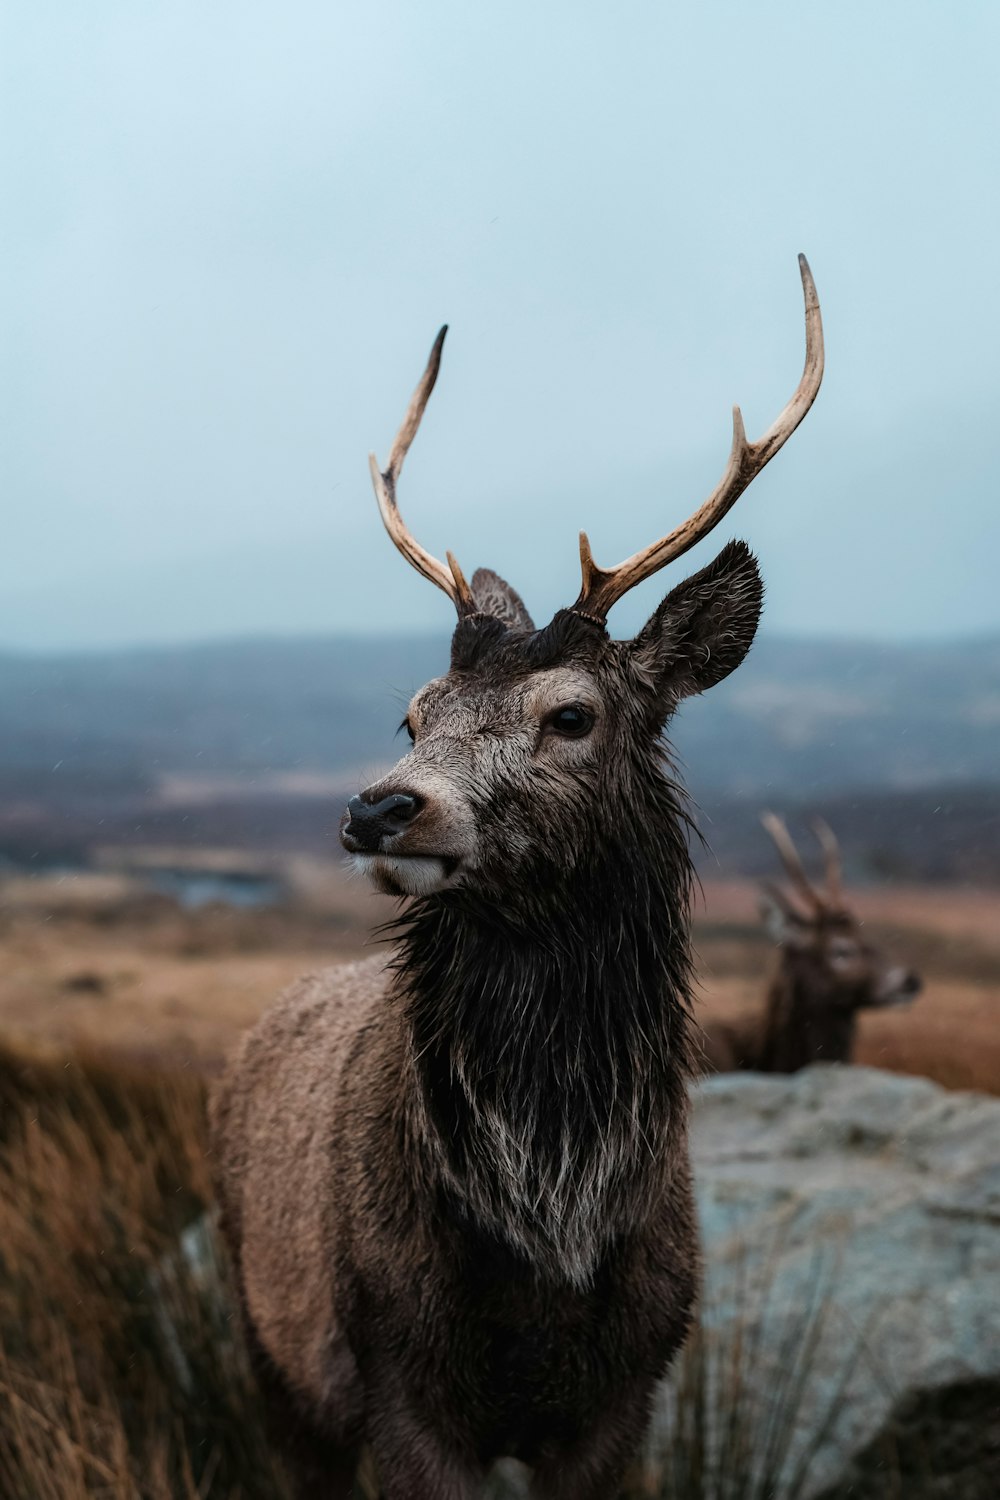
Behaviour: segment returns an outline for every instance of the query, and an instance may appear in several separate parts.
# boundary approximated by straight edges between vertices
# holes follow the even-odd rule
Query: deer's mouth
[[[356,870],[364,874],[381,893],[399,897],[428,895],[453,883],[460,869],[461,861],[454,856],[425,853],[359,853],[353,853],[352,862]]]

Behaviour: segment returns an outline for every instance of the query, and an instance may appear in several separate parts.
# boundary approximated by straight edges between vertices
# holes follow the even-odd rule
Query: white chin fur
[[[451,879],[446,873],[443,861],[427,856],[397,857],[386,855],[353,854],[352,861],[355,869],[366,876],[380,892],[395,895],[425,896],[448,885]]]

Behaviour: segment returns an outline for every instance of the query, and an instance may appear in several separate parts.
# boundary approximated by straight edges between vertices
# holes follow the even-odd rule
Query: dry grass
[[[811,1293],[804,1303],[784,1307],[775,1273],[777,1254],[755,1267],[748,1261],[728,1268],[747,1318],[735,1325],[716,1326],[711,1299],[669,1379],[667,1404],[650,1437],[644,1492],[656,1500],[795,1500],[807,1490],[819,1452],[842,1413],[847,1383],[865,1354],[863,1341],[855,1336],[839,1373],[820,1375],[829,1323],[836,1317],[837,1295],[835,1264],[817,1246],[810,1272]],[[819,1406],[810,1425],[800,1422],[808,1397],[817,1396]]]
[[[368,953],[368,930],[386,914],[371,893],[342,874],[314,901],[270,909],[236,909],[220,905],[186,911],[162,896],[137,895],[129,884],[107,876],[0,885],[0,1035],[70,1049],[107,1049],[162,1061],[165,1057],[214,1065],[284,987],[305,971]]]
[[[179,1237],[211,1207],[211,1191],[204,1150],[202,1085],[190,1075],[156,1075],[140,1068],[33,1057],[24,1059],[8,1051],[0,1056],[3,1143],[0,1149],[0,1471],[4,1498],[68,1500],[97,1495],[113,1500],[192,1500],[209,1495],[279,1500],[283,1482],[261,1435],[261,1413],[235,1324],[225,1270],[208,1239],[199,1265],[178,1253]]]

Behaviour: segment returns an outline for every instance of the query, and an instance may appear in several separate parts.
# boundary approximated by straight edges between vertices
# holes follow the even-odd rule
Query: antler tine
[[[426,366],[392,446],[386,470],[381,470],[374,452],[369,455],[372,478],[380,513],[387,532],[398,549],[417,571],[444,591],[452,600],[460,616],[475,609],[470,587],[452,554],[446,552],[447,564],[441,562],[425,550],[411,534],[400,513],[396,497],[396,484],[408,451],[416,434],[437,378],[447,329],[445,324],[437,335]]]
[[[788,874],[799,891],[816,911],[823,911],[825,903],[808,878],[784,819],[769,811],[761,815],[760,821],[774,843]]]
[[[595,565],[586,533],[580,532],[582,588],[574,609],[603,619],[611,608],[627,591],[694,546],[722,520],[742,493],[789,438],[810,409],[819,390],[824,370],[824,344],[819,300],[806,256],[798,255],[805,307],[806,354],[803,374],[795,392],[775,422],[756,443],[748,442],[739,406],[733,408],[733,438],[729,461],[720,483],[703,505],[686,521],[664,537],[613,568],[605,570]]]
[[[776,881],[765,880],[760,883],[760,888],[782,911],[785,915],[800,922],[809,919]]]
[[[816,837],[822,848],[825,857],[827,886],[830,900],[836,906],[840,906],[843,901],[841,859],[839,841],[829,824],[822,817],[818,816],[812,820],[812,827]]]
[[[777,908],[788,921],[799,926],[812,924],[815,920],[815,912],[810,908],[804,910],[797,900],[791,895],[776,881],[765,880],[760,883],[760,893]],[[766,906],[762,911],[766,917]]]

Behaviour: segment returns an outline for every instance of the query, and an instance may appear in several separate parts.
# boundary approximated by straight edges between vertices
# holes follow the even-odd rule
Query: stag
[[[532,1467],[535,1495],[592,1500],[612,1494],[647,1422],[655,1383],[686,1334],[698,1282],[698,1250],[688,1162],[685,1089],[693,1067],[686,812],[660,736],[679,702],[723,680],[745,657],[757,628],[763,589],[754,556],[738,541],[668,594],[634,640],[610,640],[606,615],[623,594],[706,537],[801,422],[821,385],[823,352],[819,304],[807,263],[800,257],[806,320],[806,368],[792,399],[758,443],[749,443],[736,408],[731,456],[719,486],[689,520],[614,568],[599,568],[581,533],[582,586],[577,600],[538,630],[516,591],[489,569],[467,580],[451,552],[442,563],[415,541],[397,507],[397,481],[439,372],[443,328],[383,469],[372,458],[372,476],[384,526],[406,560],[450,597],[458,614],[448,672],[415,694],[404,721],[413,747],[387,775],[351,799],[341,825],[341,842],[379,890],[408,900],[390,926],[387,956],[313,975],[292,986],[250,1035],[213,1100],[213,1127],[224,1231],[270,1407],[303,1495],[347,1496],[359,1444],[369,1443],[387,1500],[470,1498],[497,1457],[512,1456]]]
[[[767,812],[761,821],[774,842],[799,902],[771,881],[764,886],[762,912],[770,934],[780,948],[779,965],[768,991],[764,1015],[741,1023],[710,1023],[705,1032],[705,1056],[716,1071],[748,1070],[789,1073],[816,1062],[847,1063],[851,1061],[859,1011],[905,1005],[913,1000],[923,985],[917,973],[890,962],[864,935],[862,924],[847,906],[843,891],[839,843],[826,821],[814,819],[813,827],[825,858],[825,889],[811,882],[783,818]]]

